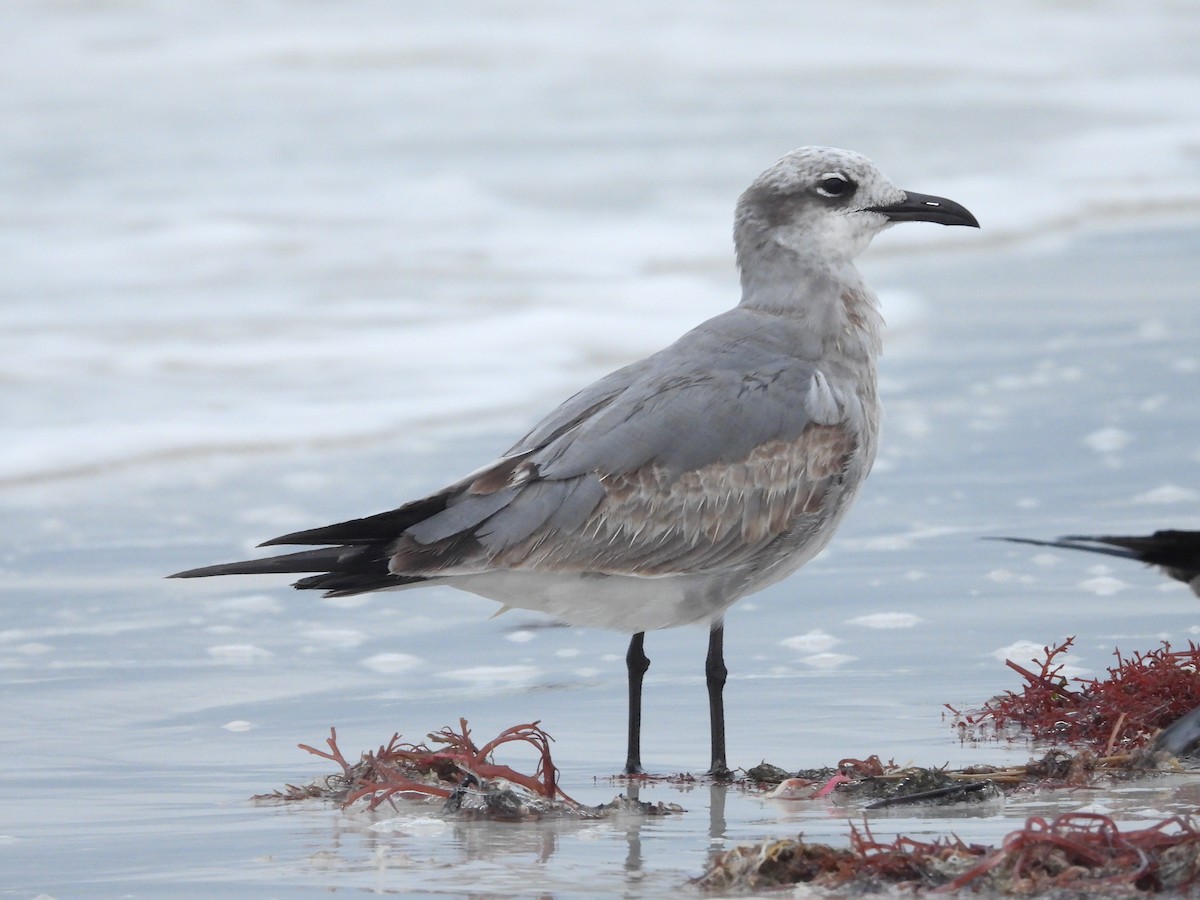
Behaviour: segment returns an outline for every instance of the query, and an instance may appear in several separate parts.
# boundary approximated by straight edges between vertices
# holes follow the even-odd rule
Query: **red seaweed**
[[[955,836],[925,841],[899,836],[890,841],[877,840],[865,822],[861,829],[851,826],[848,850],[804,842],[803,838],[776,840],[719,854],[707,872],[694,882],[710,891],[761,890],[806,882],[824,888],[853,888],[859,891],[877,890],[884,886],[944,893],[965,889],[992,895],[1038,895],[1054,890],[1084,893],[1176,892],[1200,886],[1200,833],[1194,820],[1173,816],[1148,827],[1123,830],[1106,815],[1075,812],[1049,820],[1031,816],[1023,827],[1008,834],[997,848],[965,843]]]
[[[1107,668],[1108,676],[1101,679],[1064,676],[1065,656],[1075,641],[1069,637],[1060,645],[1044,647],[1044,660],[1033,659],[1034,671],[1009,660],[1005,664],[1023,677],[1025,683],[1021,691],[1009,691],[986,702],[980,709],[963,713],[946,704],[961,731],[991,722],[997,734],[1014,729],[1038,741],[1059,741],[1106,756],[1137,749],[1145,745],[1155,733],[1200,704],[1200,647],[1190,641],[1186,650],[1175,651],[1167,641],[1155,649],[1126,656],[1118,649],[1113,652],[1117,662]]]
[[[374,809],[398,795],[448,797],[467,784],[481,785],[501,779],[522,788],[539,797],[575,804],[558,786],[557,770],[551,758],[550,747],[553,738],[534,722],[510,727],[479,748],[474,744],[466,719],[460,719],[457,730],[448,726],[427,736],[430,744],[441,745],[441,749],[431,749],[429,745],[402,742],[398,733],[375,751],[364,752],[357,763],[349,763],[338,746],[336,729],[332,727],[326,742],[328,751],[300,743],[300,749],[338,764],[342,774],[325,779],[323,784],[300,788],[289,785],[287,791],[261,796],[257,799],[286,800],[325,797],[341,800],[344,807],[369,797],[368,809]],[[521,743],[531,745],[539,754],[534,774],[528,775],[493,761],[493,753],[503,745]]]

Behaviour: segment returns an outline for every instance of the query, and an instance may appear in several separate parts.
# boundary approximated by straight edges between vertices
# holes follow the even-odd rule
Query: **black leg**
[[[723,691],[727,675],[727,671],[723,658],[723,622],[717,621],[713,626],[710,632],[709,646],[705,669],[709,700],[712,758],[711,766],[708,774],[715,778],[727,779],[733,774],[727,765],[726,758]]]
[[[640,756],[641,701],[643,676],[651,664],[644,652],[644,633],[639,632],[632,637],[626,656],[629,694],[627,759],[624,772],[630,775],[643,773]]]

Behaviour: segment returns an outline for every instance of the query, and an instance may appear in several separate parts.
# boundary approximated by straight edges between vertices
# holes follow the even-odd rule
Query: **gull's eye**
[[[842,173],[838,172],[822,174],[817,181],[816,192],[824,197],[833,198],[848,197],[853,193],[856,187],[855,183]]]

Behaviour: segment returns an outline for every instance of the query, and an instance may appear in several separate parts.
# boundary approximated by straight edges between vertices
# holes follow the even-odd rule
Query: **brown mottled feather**
[[[532,450],[518,455],[504,458],[480,472],[468,485],[467,490],[473,494],[491,494],[504,488],[519,485],[536,476],[537,470],[536,464],[526,462],[529,456],[534,455]]]
[[[828,492],[840,488],[845,470],[859,446],[847,425],[808,425],[796,441],[771,441],[758,446],[746,459],[733,463],[717,462],[668,480],[662,469],[651,464],[625,474],[600,476],[605,496],[580,528],[570,532],[542,529],[517,544],[489,557],[478,545],[465,546],[461,539],[422,545],[404,537],[398,542],[391,569],[394,573],[447,575],[486,568],[656,576],[700,572],[710,568],[751,563],[768,544],[797,530],[813,529],[842,505],[829,501]],[[520,466],[505,467],[510,473],[519,474]]]

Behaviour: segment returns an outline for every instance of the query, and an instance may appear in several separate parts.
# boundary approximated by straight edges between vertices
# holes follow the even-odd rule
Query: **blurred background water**
[[[780,805],[720,791],[652,788],[644,798],[678,800],[689,813],[660,822],[526,828],[447,825],[325,809],[252,807],[245,797],[329,771],[293,748],[337,725],[348,753],[468,717],[481,738],[519,720],[542,719],[577,797],[611,800],[624,738],[623,637],[561,628],[448,590],[334,602],[293,594],[279,579],[163,583],[168,571],[231,558],[277,533],[389,508],[488,460],[566,394],[737,301],[729,234],[734,198],[756,174],[791,147],[821,142],[866,152],[902,187],[950,196],[980,217],[982,232],[913,226],[882,235],[860,265],[882,296],[890,327],[880,386],[888,409],[880,461],[839,539],[799,576],[735,607],[728,620],[731,761],[805,767],[872,753],[921,764],[1024,761],[1029,747],[959,746],[940,713],[1014,685],[1001,661],[1075,633],[1078,671],[1102,672],[1112,653],[1196,634],[1195,598],[1148,571],[978,541],[979,536],[1198,527],[1200,200],[1200,8],[1186,2],[844,3],[774,3],[459,4],[14,0],[0,7],[6,52],[0,59],[0,528],[0,709],[5,715],[0,887],[17,896],[201,896],[221,884],[262,896],[334,890],[670,894],[721,845],[795,833],[843,841],[850,812],[818,804]],[[651,634],[644,757],[659,772],[704,767],[703,630]],[[1030,808],[1013,802],[972,819],[887,818],[875,828],[997,839]],[[1184,791],[1072,798],[1136,817],[1195,805]]]

